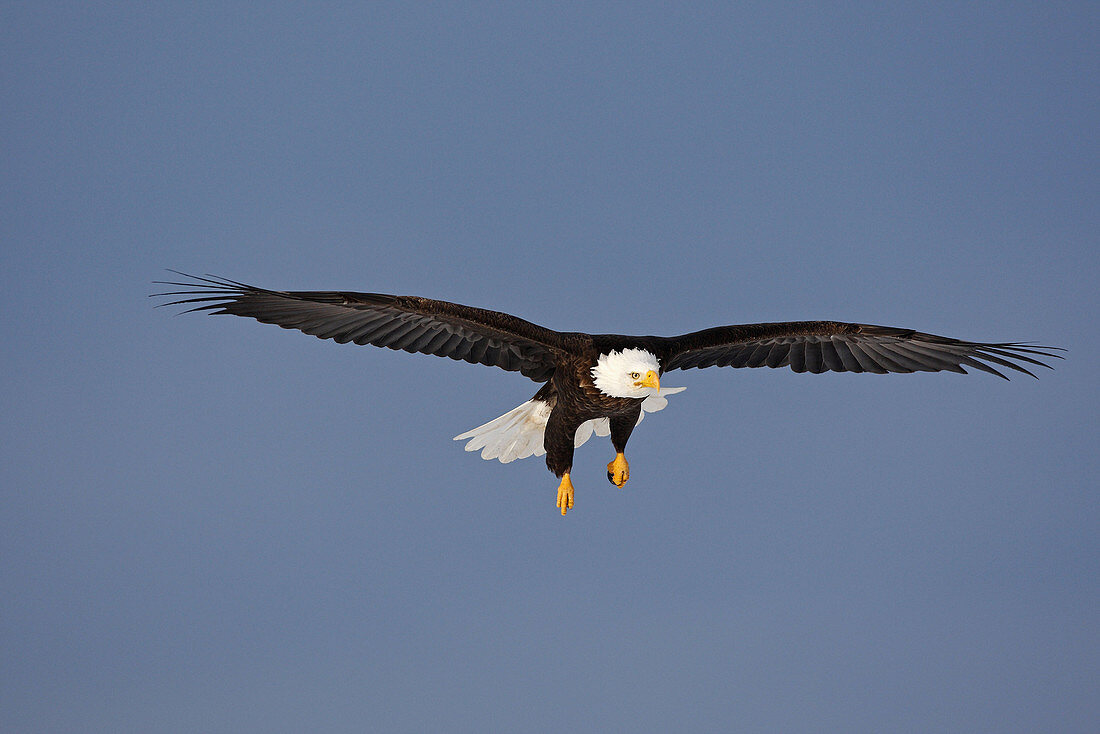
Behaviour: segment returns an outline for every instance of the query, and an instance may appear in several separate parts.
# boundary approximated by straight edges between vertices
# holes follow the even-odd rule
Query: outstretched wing
[[[561,343],[560,334],[511,315],[427,298],[368,293],[325,291],[273,291],[221,278],[192,276],[176,273],[191,280],[187,282],[157,281],[164,285],[180,286],[187,289],[156,294],[163,297],[186,296],[161,305],[196,305],[184,312],[198,311],[243,316],[342,343],[352,342],[440,356],[519,372],[536,381],[546,381],[554,373],[554,352]]]
[[[965,366],[1008,378],[993,365],[1035,376],[1024,364],[1051,368],[1038,358],[1063,358],[1054,353],[1058,348],[1035,346],[1024,343],[991,343],[971,342],[893,327],[825,321],[808,321],[722,326],[671,338],[655,338],[653,344],[664,370],[699,368],[714,366],[791,368],[795,372],[840,372],[907,373],[919,371],[947,371],[966,373]]]

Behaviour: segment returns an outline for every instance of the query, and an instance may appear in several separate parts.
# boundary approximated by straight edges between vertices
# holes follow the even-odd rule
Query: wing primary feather
[[[975,350],[975,358],[989,362],[1014,370],[1023,374],[1029,375],[1037,379],[1036,375],[1024,367],[994,354],[989,353],[984,350]]]
[[[1064,352],[1068,350],[1058,347],[1036,346],[1026,343],[999,343],[988,345],[988,346],[999,349],[1010,350],[1014,353],[1019,352],[1030,354],[1034,354],[1041,357],[1056,359],[1065,359],[1065,356],[1053,353],[1059,351]]]
[[[929,365],[927,361],[904,350],[903,343],[899,339],[873,343],[874,348],[881,354],[892,360],[896,364],[912,372],[923,371],[935,371],[934,366]]]
[[[853,352],[850,344],[841,338],[836,338],[831,342],[846,370],[855,373],[862,373],[865,371],[863,366]]]
[[[980,351],[999,355],[1007,358],[1019,360],[1031,364],[1044,367],[1048,369],[1053,369],[1051,366],[1040,360],[1018,353],[1020,351],[1027,351],[1030,353],[1036,353],[1031,350],[1018,350],[1015,348],[1006,348],[999,345],[995,346],[987,346],[983,345]],[[1045,356],[1049,358],[1063,358],[1058,355],[1051,355],[1038,352],[1041,356]]]
[[[1008,377],[994,368],[972,357],[965,355],[960,355],[959,360],[961,365],[969,366],[969,367],[995,375],[1008,381]]]
[[[903,373],[910,373],[916,371],[911,367],[907,366],[897,357],[892,355],[873,339],[864,339],[860,341],[860,347],[870,356],[883,368],[888,372]]]
[[[893,349],[898,352],[904,352],[912,359],[926,365],[926,370],[937,371],[943,370],[966,374],[964,370],[960,367],[956,360],[942,350],[928,349],[923,348],[919,342],[910,341],[908,342],[900,342],[893,345]]]
[[[845,343],[864,371],[876,374],[886,374],[888,371],[876,361],[872,355],[867,353],[864,349],[864,345],[860,343],[852,341],[846,341]]]

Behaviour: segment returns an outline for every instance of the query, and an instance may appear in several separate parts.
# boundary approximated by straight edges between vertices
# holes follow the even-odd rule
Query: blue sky
[[[0,724],[8,732],[470,731],[1095,731],[1100,721],[1100,506],[1097,489],[1097,305],[1099,14],[1095,3],[929,4],[109,4],[6,4],[0,10],[0,305],[3,309],[0,555]],[[620,491],[604,479],[610,443],[592,440],[577,453],[575,510],[563,519],[554,508],[556,481],[538,458],[501,466],[465,453],[450,437],[519,405],[538,387],[515,374],[388,350],[336,345],[242,319],[177,316],[146,298],[167,268],[226,276],[273,288],[361,290],[430,296],[501,310],[565,331],[674,334],[725,323],[824,318],[886,324],[977,340],[1033,340],[1070,349],[1056,371],[1007,383],[987,375],[796,375],[785,369],[670,372],[664,383],[689,387],[631,437],[631,481]]]

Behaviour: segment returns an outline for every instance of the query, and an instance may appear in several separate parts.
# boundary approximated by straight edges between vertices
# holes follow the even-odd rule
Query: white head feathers
[[[595,386],[606,395],[619,398],[647,398],[658,394],[657,388],[640,385],[649,371],[659,374],[660,368],[656,356],[644,349],[631,348],[600,355],[596,365],[592,368],[591,372]]]

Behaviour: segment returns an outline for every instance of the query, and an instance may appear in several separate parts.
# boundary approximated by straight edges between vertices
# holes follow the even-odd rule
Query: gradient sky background
[[[34,3],[0,6],[0,305],[3,311],[0,726],[5,732],[592,731],[1096,732],[1100,724],[1100,504],[1097,484],[1100,11],[1095,3],[610,4],[97,4]],[[338,345],[242,319],[177,316],[147,298],[167,268],[222,275],[274,288],[364,290],[430,296],[507,311],[559,330],[673,334],[725,323],[824,318],[896,325],[975,340],[1033,340],[1070,349],[1055,371],[1005,382],[988,375],[796,375],[785,369],[670,372],[664,384],[690,388],[636,430],[628,450],[633,476],[623,491],[605,481],[610,442],[594,440],[577,453],[575,510],[563,519],[554,506],[556,481],[539,458],[504,465],[483,461],[449,439],[525,401],[538,387],[514,373],[388,350]]]

